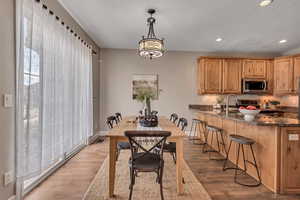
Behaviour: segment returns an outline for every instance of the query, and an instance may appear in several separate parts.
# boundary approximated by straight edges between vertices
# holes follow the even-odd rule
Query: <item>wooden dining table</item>
[[[136,122],[136,117],[130,116],[132,117],[125,117],[119,124],[109,131],[107,135],[109,139],[109,152],[108,183],[108,192],[109,197],[113,197],[114,195],[115,178],[116,170],[117,145],[118,141],[119,142],[129,141],[124,134],[125,131],[130,130],[139,130]],[[172,135],[168,137],[167,142],[176,142],[176,154],[177,158],[176,163],[176,179],[177,191],[178,195],[183,194],[183,177],[182,173],[183,163],[183,146],[184,132],[173,123],[165,117],[159,117],[159,122],[158,126],[161,130],[166,131],[170,131]]]

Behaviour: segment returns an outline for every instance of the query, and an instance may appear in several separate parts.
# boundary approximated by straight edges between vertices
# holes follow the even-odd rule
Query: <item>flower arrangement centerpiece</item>
[[[156,127],[158,124],[158,119],[157,115],[152,115],[151,112],[151,100],[157,99],[157,97],[158,93],[150,87],[143,87],[145,88],[141,88],[137,89],[135,99],[140,102],[144,104],[144,108],[142,112],[141,111],[142,116],[138,119],[140,119],[140,125],[146,127]]]
[[[152,88],[148,87],[150,88],[146,87],[148,88],[141,88],[137,89],[136,94],[136,95],[135,99],[140,102],[144,104],[144,109],[143,111],[145,116],[147,116],[151,115],[151,100],[154,100],[156,96],[156,95]]]

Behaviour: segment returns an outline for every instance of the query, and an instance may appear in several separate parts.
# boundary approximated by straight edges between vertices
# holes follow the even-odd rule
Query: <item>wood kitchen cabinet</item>
[[[294,86],[293,79],[294,81],[293,72],[293,58],[291,57],[282,57],[284,58],[279,58],[275,59],[274,64],[274,93],[277,94],[290,94],[294,92],[293,84]]]
[[[260,78],[265,79],[267,75],[267,60],[248,59],[247,60],[246,58],[243,62],[243,78]]]
[[[278,95],[295,94],[299,92],[300,70],[300,55],[296,55],[292,56],[288,56],[271,59],[262,59],[240,58],[227,58],[205,57],[198,58],[198,94],[241,94],[242,90],[242,79],[262,79],[267,80],[268,86],[267,93]]]
[[[294,84],[293,88],[295,93],[298,93],[299,92],[299,88],[300,74],[300,55],[298,56],[297,56],[293,58],[294,70],[294,77],[293,75],[294,81],[293,80]]]
[[[202,58],[198,60],[198,70],[199,86],[198,93],[201,94],[218,94],[222,93],[222,67],[223,61],[222,59],[208,58]]]
[[[281,148],[282,146],[281,156],[282,160],[281,161],[281,173],[282,175],[280,191],[282,193],[300,193],[300,178],[295,175],[300,175],[300,159],[299,155],[300,149],[300,132],[299,128],[294,128],[288,127],[290,128],[284,128],[280,131],[282,131],[281,138]]]
[[[224,59],[223,61],[222,84],[222,93],[225,94],[240,94],[241,92],[241,84],[242,64],[242,60],[238,59]]]
[[[199,83],[198,90],[198,94],[241,94],[241,77],[242,63],[241,59],[233,59],[211,58],[200,58],[198,61],[198,85]]]
[[[269,94],[273,94],[274,84],[274,60],[268,60],[266,64],[266,72],[267,88],[267,93]]]

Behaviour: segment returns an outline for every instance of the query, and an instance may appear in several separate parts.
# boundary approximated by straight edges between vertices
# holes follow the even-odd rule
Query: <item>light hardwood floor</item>
[[[88,146],[75,156],[62,167],[59,169],[30,193],[26,196],[25,200],[81,200],[91,182],[105,159],[107,155],[108,149],[108,142],[102,142],[104,143],[99,143]]]
[[[64,166],[61,168],[45,181],[25,198],[25,200],[81,200],[89,185],[95,175],[106,157],[108,152],[108,143],[106,140],[105,142],[88,146],[73,158]],[[186,140],[185,139],[184,150],[184,155],[185,159],[197,178],[198,178],[210,195],[213,200],[270,200],[278,199],[283,200],[300,200],[300,195],[291,195],[287,196],[283,195],[276,195],[263,186],[251,188],[238,185],[233,182],[233,171],[222,172],[222,162],[218,161],[208,161],[208,155],[201,153],[201,146],[193,144]]]

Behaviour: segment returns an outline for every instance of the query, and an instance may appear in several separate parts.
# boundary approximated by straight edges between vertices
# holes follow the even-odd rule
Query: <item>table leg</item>
[[[114,193],[115,178],[116,168],[116,147],[117,142],[116,138],[112,137],[110,137],[109,142],[109,169],[108,185],[109,197],[113,197]]]
[[[184,191],[183,184],[183,177],[182,173],[183,163],[183,138],[178,138],[176,142],[176,155],[177,159],[176,164],[176,169],[177,187],[177,193],[179,194],[183,194],[183,189]]]

